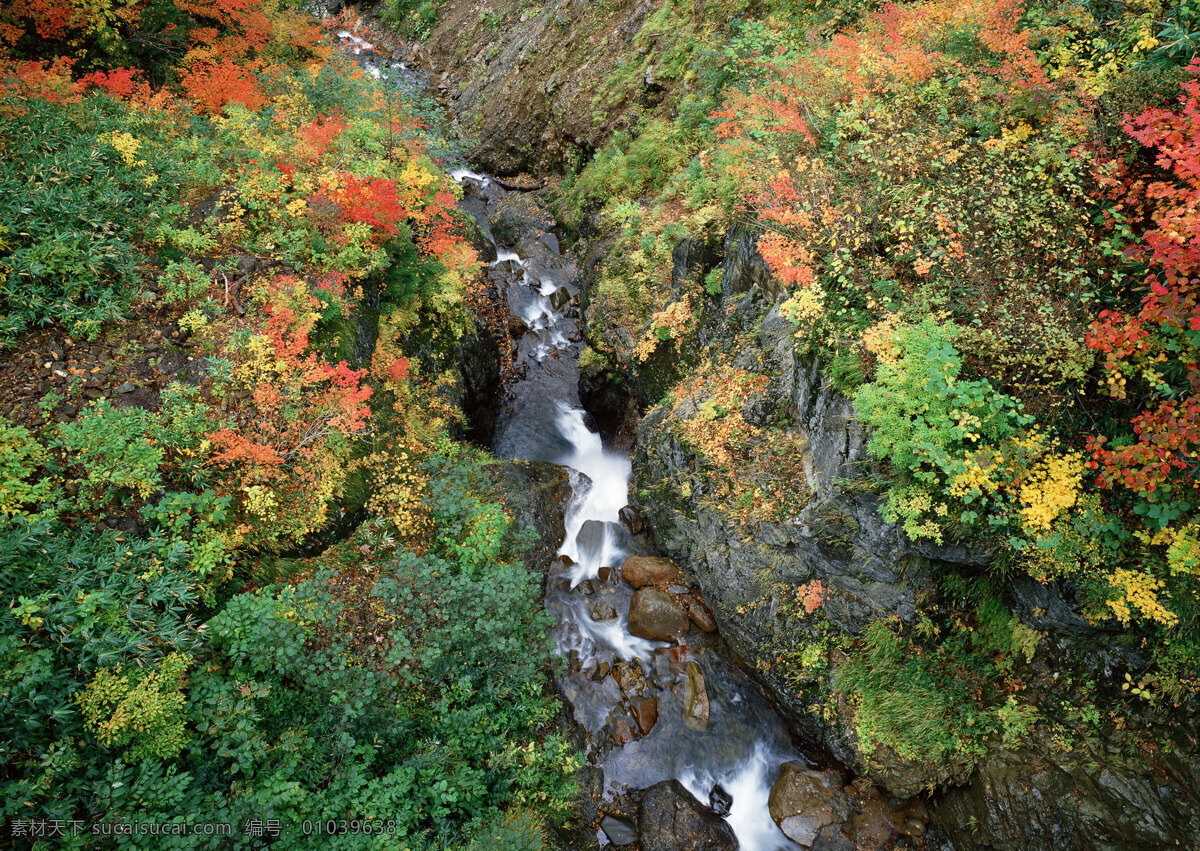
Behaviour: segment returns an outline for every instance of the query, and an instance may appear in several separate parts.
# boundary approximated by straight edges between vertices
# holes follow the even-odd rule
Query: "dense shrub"
[[[140,282],[139,267],[144,258],[135,243],[173,178],[174,167],[148,153],[138,135],[159,135],[160,129],[131,122],[123,107],[98,93],[66,106],[31,98],[18,115],[0,108],[0,143],[5,151],[0,166],[0,220],[9,223],[0,234],[0,348],[11,345],[16,335],[29,326],[61,320],[72,334],[93,338],[104,321],[121,316]]]
[[[20,517],[0,532],[0,587],[16,608],[0,625],[4,751],[0,793],[12,817],[157,820],[186,823],[278,819],[290,825],[289,843],[302,846],[301,820],[356,817],[386,822],[409,844],[456,844],[483,830],[511,831],[536,848],[542,818],[564,818],[574,799],[574,760],[568,743],[542,732],[558,706],[545,681],[551,658],[547,616],[537,601],[536,579],[522,567],[495,562],[499,544],[480,550],[479,529],[491,529],[494,541],[506,540],[508,525],[501,510],[470,489],[479,477],[467,460],[434,464],[443,486],[437,517],[446,523],[435,550],[423,556],[401,550],[357,574],[319,568],[303,581],[235,595],[201,626],[197,615],[205,613],[187,551],[109,533],[71,532],[48,521],[31,524]],[[346,555],[331,553],[326,563],[338,564]]]

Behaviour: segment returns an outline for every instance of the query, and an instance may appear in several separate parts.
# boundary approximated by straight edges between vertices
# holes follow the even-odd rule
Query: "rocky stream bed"
[[[530,197],[506,189],[490,178],[462,168],[452,174],[465,186],[464,209],[474,217],[491,251],[488,276],[493,292],[509,307],[513,361],[495,431],[494,450],[499,458],[556,464],[568,471],[564,488],[560,486],[561,536],[556,556],[548,566],[544,601],[558,624],[553,636],[568,665],[558,683],[588,758],[594,837],[583,831],[572,844],[661,849],[708,848],[785,849],[799,847],[881,847],[923,833],[928,814],[919,799],[895,801],[864,780],[848,785],[849,775],[822,753],[798,749],[784,720],[736,662],[689,568],[658,554],[653,533],[641,512],[627,505],[632,468],[629,454],[603,442],[594,417],[581,403],[579,356],[584,346],[579,314],[580,272],[574,259],[561,253],[552,222]]]

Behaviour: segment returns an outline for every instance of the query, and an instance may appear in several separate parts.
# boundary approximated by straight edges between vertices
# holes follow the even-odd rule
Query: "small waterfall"
[[[496,430],[495,451],[501,457],[554,462],[568,468],[572,493],[565,513],[560,572],[549,580],[544,604],[558,622],[553,631],[559,653],[572,660],[562,682],[577,723],[587,731],[608,791],[647,788],[663,780],[677,779],[703,803],[717,784],[733,797],[727,819],[744,850],[763,851],[797,848],[775,827],[766,802],[780,763],[801,758],[793,748],[786,726],[745,674],[725,656],[721,641],[694,628],[682,646],[635,636],[629,630],[629,612],[634,590],[620,578],[620,567],[629,555],[644,554],[619,518],[628,501],[632,468],[629,456],[605,448],[598,433],[590,428],[578,395],[580,336],[578,326],[557,294],[564,281],[571,295],[570,263],[543,242],[522,242],[534,253],[523,257],[511,247],[496,245],[496,259],[489,264],[489,276],[525,328],[517,343],[518,378],[508,386],[509,400]],[[658,706],[658,719],[644,736],[617,745],[609,731],[615,717],[627,717],[622,691],[610,673],[618,666],[637,669]],[[698,664],[707,688],[708,716],[704,730],[688,725],[682,669],[689,663]],[[464,168],[451,172],[454,179],[479,191],[486,202],[503,198],[504,190],[487,177]]]

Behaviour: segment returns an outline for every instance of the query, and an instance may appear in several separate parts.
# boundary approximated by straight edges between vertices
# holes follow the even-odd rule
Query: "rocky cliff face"
[[[587,157],[612,131],[628,125],[635,114],[659,108],[671,98],[655,80],[652,71],[637,76],[631,89],[609,82],[614,69],[647,53],[632,44],[646,18],[659,4],[650,0],[598,3],[581,0],[561,0],[533,6],[500,0],[484,5],[457,0],[444,6],[426,42],[417,49],[416,58],[433,71],[434,79],[471,143],[465,152],[469,160],[485,170],[499,175],[559,171],[575,152]]]
[[[649,518],[661,549],[693,572],[730,646],[744,657],[802,733],[842,762],[902,797],[933,788],[943,790],[932,799],[933,821],[943,838],[959,848],[1162,847],[1200,835],[1197,766],[1177,757],[1132,756],[1133,742],[1079,741],[1067,747],[1036,727],[1018,746],[990,742],[986,756],[976,760],[961,757],[936,763],[903,759],[882,746],[865,756],[854,733],[852,709],[843,702],[820,718],[813,715],[814,696],[835,684],[838,659],[822,682],[806,681],[781,661],[812,637],[812,622],[797,616],[788,591],[818,579],[828,591],[824,607],[829,623],[844,634],[859,635],[872,622],[891,619],[912,625],[919,602],[936,598],[935,569],[950,563],[965,571],[986,566],[990,554],[967,547],[914,546],[896,527],[880,518],[881,497],[873,491],[866,437],[850,401],[831,386],[816,359],[795,354],[792,324],[778,315],[777,294],[748,233],[734,231],[724,243],[725,300],[740,300],[729,321],[745,326],[762,317],[756,332],[743,335],[731,365],[770,376],[766,390],[746,403],[741,415],[752,424],[786,423],[786,431],[800,436],[810,500],[800,513],[782,522],[743,526],[711,493],[696,457],[675,435],[667,406],[652,408],[638,424],[634,498]],[[1029,625],[1053,637],[1040,664],[1045,677],[1071,658],[1107,675],[1133,661],[1089,641],[1096,633],[1076,611],[1069,591],[1019,579],[1006,587],[1005,600]],[[723,332],[711,325],[699,334],[714,340]]]
[[[764,372],[773,378],[766,392],[746,405],[743,415],[751,421],[768,419],[782,406],[807,448],[803,464],[812,496],[802,513],[781,523],[760,522],[753,528],[743,527],[709,498],[708,485],[696,472],[696,460],[671,432],[665,407],[654,408],[642,420],[638,430],[636,493],[651,520],[660,548],[692,569],[713,606],[724,637],[759,673],[801,730],[823,744],[840,762],[866,768],[850,734],[838,725],[816,720],[809,712],[810,696],[786,680],[784,667],[771,664],[780,654],[791,651],[808,636],[810,626],[793,617],[780,591],[819,579],[829,591],[824,609],[832,623],[848,634],[859,635],[871,622],[896,616],[909,623],[916,616],[915,595],[930,584],[924,560],[911,551],[895,526],[879,519],[879,497],[852,484],[871,463],[851,404],[822,379],[817,361],[795,357],[792,325],[771,308],[752,344],[746,347],[733,364],[748,366],[764,356]],[[953,775],[936,767],[898,762],[879,765],[873,776],[903,798]]]

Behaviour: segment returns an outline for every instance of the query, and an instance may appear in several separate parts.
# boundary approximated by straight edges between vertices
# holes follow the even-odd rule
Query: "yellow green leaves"
[[[1108,601],[1108,605],[1119,621],[1127,627],[1135,617],[1155,622],[1169,627],[1178,623],[1178,616],[1164,606],[1159,598],[1158,593],[1165,586],[1165,582],[1154,577],[1146,572],[1118,567],[1109,577],[1109,582],[1117,596]]]
[[[1082,484],[1083,458],[1080,452],[1068,452],[1060,455],[1052,454],[1044,458],[1031,469],[1025,478],[1020,491],[1021,512],[1024,528],[1031,530],[1048,530],[1053,521],[1064,511],[1071,509],[1075,504]]]
[[[27,514],[52,495],[52,483],[49,478],[37,475],[37,471],[46,462],[46,451],[27,429],[0,417],[0,517],[10,517],[16,514]]]
[[[143,669],[123,667],[102,669],[83,691],[78,700],[88,728],[107,746],[130,746],[128,756],[132,761],[151,757],[168,758],[177,755],[187,741],[188,735],[185,725],[184,675],[193,662],[190,655],[176,652],[169,655],[154,669]]]

